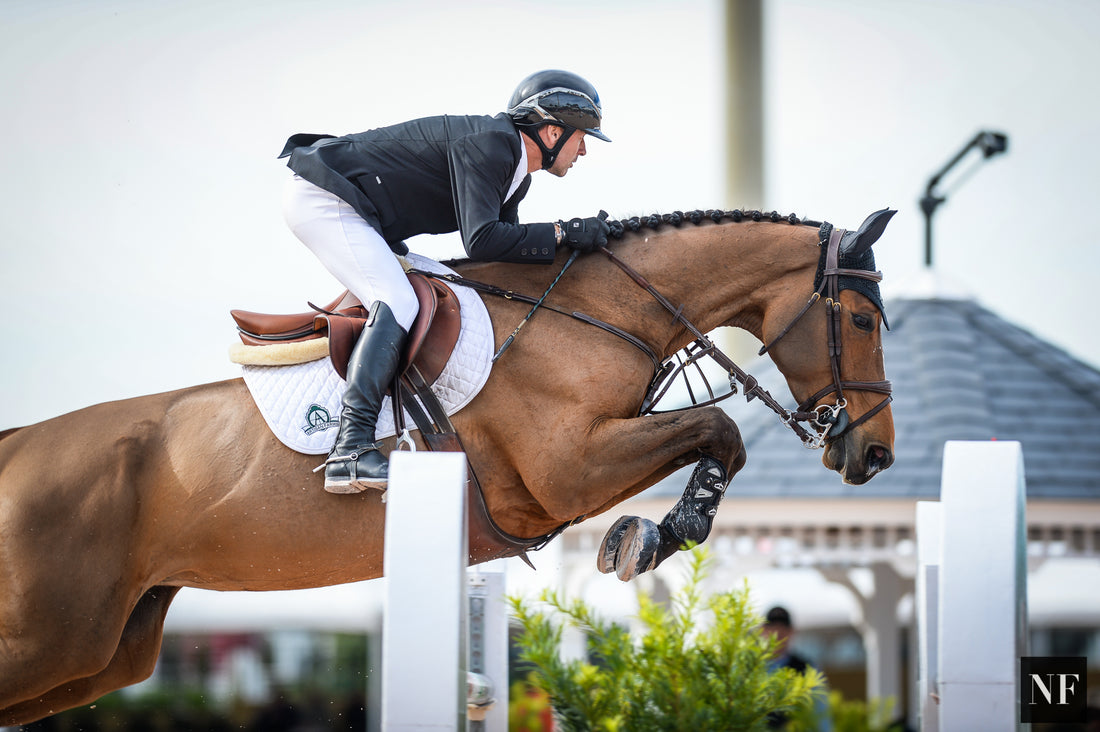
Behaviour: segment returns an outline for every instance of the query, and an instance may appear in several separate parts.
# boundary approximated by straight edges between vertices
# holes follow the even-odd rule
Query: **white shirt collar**
[[[517,190],[527,175],[528,159],[526,147],[522,138],[522,133],[517,132],[520,137],[521,156],[511,184],[505,197],[505,201],[509,200]]]

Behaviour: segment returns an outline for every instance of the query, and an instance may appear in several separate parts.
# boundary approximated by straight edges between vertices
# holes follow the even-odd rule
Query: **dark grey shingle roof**
[[[728,495],[752,497],[939,497],[943,443],[948,440],[1015,440],[1022,443],[1028,496],[1044,498],[1100,498],[1100,372],[968,299],[898,299],[889,304],[892,330],[883,334],[887,374],[894,386],[895,464],[863,486],[849,486],[820,463],[821,452],[802,449],[796,437],[764,407],[732,398],[727,408],[740,427],[747,446],[748,463],[731,484]],[[784,404],[792,401],[781,377],[769,361],[749,369]],[[647,493],[678,495],[685,485],[687,472],[679,472]]]

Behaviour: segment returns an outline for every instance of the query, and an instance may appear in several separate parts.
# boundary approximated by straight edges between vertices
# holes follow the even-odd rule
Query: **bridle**
[[[828,225],[831,230],[828,237],[822,281],[803,307],[772,341],[761,348],[758,354],[763,355],[790,331],[822,296],[826,297],[828,350],[833,382],[806,399],[793,411],[785,409],[750,375],[744,371],[683,315],[683,306],[676,307],[645,279],[606,247],[599,247],[601,251],[640,286],[646,290],[694,336],[696,342],[687,348],[687,359],[677,366],[666,360],[652,382],[642,409],[642,413],[653,413],[653,406],[667,390],[669,379],[703,358],[709,358],[721,366],[729,376],[731,392],[715,399],[708,385],[712,398],[704,402],[693,401],[691,408],[713,404],[737,392],[737,383],[743,385],[746,402],[758,398],[778,415],[810,449],[820,448],[869,420],[892,401],[890,381],[844,381],[841,374],[841,304],[838,300],[840,276],[857,277],[877,282],[882,279],[882,273],[865,270],[839,268],[840,245],[846,230],[833,228],[827,224],[822,229],[822,240]],[[885,395],[883,400],[855,420],[849,418],[844,389],[881,393]],[[835,393],[836,403],[817,405],[818,400]],[[808,431],[800,422],[807,422],[813,429]]]
[[[827,342],[833,382],[804,400],[793,414],[798,418],[811,422],[818,431],[822,445],[838,439],[848,431],[866,422],[892,402],[892,385],[888,380],[876,381],[844,381],[841,374],[841,304],[839,300],[839,278],[843,276],[860,278],[878,282],[882,280],[882,273],[859,269],[843,269],[839,267],[839,252],[841,242],[846,230],[833,228],[828,237],[822,281],[803,307],[772,341],[761,347],[759,355],[765,354],[779,341],[788,334],[813,305],[824,296],[827,310]],[[886,395],[880,402],[853,421],[847,413],[847,400],[844,395],[844,389],[873,392]],[[835,393],[837,398],[833,405],[817,404],[820,399]]]

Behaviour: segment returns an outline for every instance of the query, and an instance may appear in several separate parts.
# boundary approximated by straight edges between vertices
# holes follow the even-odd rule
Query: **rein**
[[[743,370],[690,321],[682,315],[683,306],[676,307],[639,273],[633,269],[606,247],[599,247],[602,252],[637,284],[648,292],[660,304],[673,315],[673,320],[681,323],[694,337],[699,350],[689,354],[689,362],[694,362],[705,356],[715,361],[730,375],[731,395],[736,392],[735,380],[743,386],[746,402],[758,398],[775,413],[798,436],[805,446],[812,449],[822,447],[827,430],[818,434],[811,433],[798,422],[806,416],[786,410],[765,388],[761,387],[757,379]],[[714,399],[704,404],[695,403],[688,409],[715,403],[721,399]],[[659,373],[655,385],[661,377]]]
[[[481,293],[528,304],[549,310],[599,328],[626,341],[646,355],[653,364],[655,370],[660,370],[662,365],[660,356],[643,341],[632,334],[611,324],[578,311],[569,311],[563,308],[543,302],[545,293],[541,299],[511,290],[507,290],[491,284],[465,278],[460,275],[415,269],[408,270],[429,277],[446,281],[451,284],[465,287]],[[523,323],[531,317],[532,312],[525,318]],[[567,261],[566,268],[571,263]],[[519,331],[518,327],[513,335]]]
[[[805,400],[793,411],[784,408],[754,377],[743,370],[704,333],[683,315],[683,306],[675,306],[640,274],[605,246],[597,249],[651,296],[692,334],[694,342],[664,361],[643,341],[629,332],[581,312],[567,310],[544,302],[549,292],[573,262],[571,256],[546,293],[537,298],[455,275],[415,270],[423,274],[483,293],[533,305],[533,309],[516,329],[494,359],[498,358],[526,322],[540,306],[600,328],[628,342],[643,352],[653,363],[655,373],[639,414],[653,413],[653,408],[669,389],[677,374],[683,376],[693,403],[682,410],[712,405],[737,393],[739,383],[743,387],[746,402],[758,399],[775,413],[799,438],[805,447],[812,449],[820,448],[870,419],[892,401],[890,381],[863,382],[843,380],[841,374],[841,308],[839,300],[839,277],[843,275],[879,281],[882,273],[838,267],[840,244],[845,231],[823,224],[821,245],[827,246],[822,284],[811,294],[806,304],[772,341],[761,348],[758,354],[763,355],[792,330],[801,319],[823,295],[826,299],[829,355],[833,382]],[[696,368],[703,358],[710,358],[728,374],[731,392],[716,398],[708,382],[705,384],[711,398],[703,403],[696,400],[684,370],[693,364]],[[844,389],[882,393],[886,398],[854,421],[849,418]],[[819,400],[835,392],[838,397],[833,405],[816,405]],[[674,364],[682,351],[687,359]],[[807,430],[801,422],[807,422],[813,429]],[[824,241],[829,230],[827,245]]]

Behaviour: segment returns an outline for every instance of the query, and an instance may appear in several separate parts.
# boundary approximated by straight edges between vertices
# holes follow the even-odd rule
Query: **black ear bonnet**
[[[839,275],[837,287],[841,290],[851,290],[862,294],[875,305],[880,312],[884,326],[889,329],[887,318],[878,283],[873,280],[847,275]],[[871,247],[859,254],[844,254],[842,245],[838,260],[838,268],[876,272],[876,267],[873,251]],[[823,280],[829,239],[834,227],[826,221],[820,228],[819,235],[820,257],[814,283],[815,292],[820,289]],[[854,236],[856,232],[846,232],[845,237]]]

